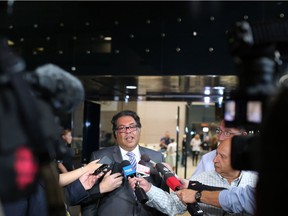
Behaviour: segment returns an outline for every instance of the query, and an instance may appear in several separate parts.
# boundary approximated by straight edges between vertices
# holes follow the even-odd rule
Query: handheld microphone
[[[181,184],[179,180],[175,177],[174,173],[171,172],[165,165],[161,163],[157,163],[156,166],[156,168],[157,170],[164,180],[169,187],[170,188],[174,191],[179,190],[181,186]],[[189,213],[193,216],[200,216],[204,215],[203,211],[198,204],[199,203],[191,203],[187,204],[187,209]]]
[[[157,163],[156,165],[156,169],[162,177],[166,183],[168,187],[172,189],[174,191],[179,190],[181,188],[181,184],[179,180],[175,177],[174,173],[171,172],[165,165],[161,163]]]
[[[123,160],[121,163],[123,173],[126,178],[130,177],[132,178],[136,176],[136,170],[134,170],[131,164],[128,160]]]
[[[130,162],[126,160],[122,161],[121,163],[124,175],[126,178],[130,177],[132,178],[136,176],[136,170],[133,169]],[[138,201],[143,204],[147,202],[148,201],[148,197],[144,190],[144,189],[139,186],[139,182],[136,182],[135,189],[135,194],[137,198]]]
[[[157,163],[150,159],[150,158],[147,154],[143,154],[142,156],[141,154],[141,160],[143,160],[148,163],[148,162],[152,164],[153,166],[154,167],[155,167]]]
[[[142,156],[141,154],[141,160],[142,160],[148,164],[145,165],[150,167],[150,175],[159,175],[158,171],[155,169],[155,167],[157,163],[155,161],[151,160],[149,156],[147,154],[143,154]]]
[[[145,163],[146,162],[140,160],[137,165],[136,168],[136,173],[137,177],[146,177],[150,176],[150,168],[146,166],[145,167]],[[142,163],[144,162],[144,164]]]

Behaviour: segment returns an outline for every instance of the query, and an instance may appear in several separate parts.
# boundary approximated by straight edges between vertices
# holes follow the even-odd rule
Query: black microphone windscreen
[[[143,161],[148,162],[150,161],[150,157],[148,155],[144,154],[142,155],[141,156],[141,160],[145,160]]]
[[[47,64],[36,68],[34,73],[30,74],[30,80],[32,80],[31,76],[34,76],[34,80],[36,79],[38,83],[32,83],[35,88],[40,90],[41,95],[47,98],[49,98],[52,103],[53,107],[57,110],[67,112],[71,112],[77,106],[84,101],[85,93],[84,88],[80,80],[76,77],[70,73],[65,71],[61,68],[55,65],[51,64]]]
[[[112,172],[111,171],[112,175],[114,173],[122,173],[122,165],[119,163],[115,162],[112,166],[112,170],[111,168]]]
[[[146,166],[146,162],[145,161],[141,159],[138,163],[139,164]]]
[[[128,160],[124,160],[121,162],[121,166],[123,169],[123,167],[131,165],[131,164]]]

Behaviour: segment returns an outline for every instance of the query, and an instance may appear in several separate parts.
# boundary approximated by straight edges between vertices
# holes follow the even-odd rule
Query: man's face
[[[239,129],[235,128],[225,128],[224,121],[221,121],[220,125],[219,129],[220,127],[220,134],[218,134],[219,141],[222,141],[228,138],[231,138],[236,135],[240,135],[242,134]],[[230,135],[231,136],[224,135],[228,132]]]
[[[119,146],[128,151],[132,151],[138,144],[140,139],[140,128],[137,127],[137,124],[134,119],[130,116],[122,116],[117,120],[117,124],[116,137],[117,142],[119,145]]]
[[[222,176],[225,177],[233,176],[233,175],[235,171],[232,167],[231,164],[231,143],[232,139],[230,138],[226,138],[226,139],[221,141],[216,150],[216,155],[213,161],[214,163],[215,171]]]

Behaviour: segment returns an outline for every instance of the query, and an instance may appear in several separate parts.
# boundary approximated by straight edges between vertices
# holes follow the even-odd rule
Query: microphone
[[[136,176],[136,170],[133,169],[130,162],[126,160],[125,160],[121,162],[122,167],[124,174],[124,175],[126,178],[130,177],[132,178]],[[144,190],[144,189],[139,186],[139,182],[136,182],[135,189],[135,194],[137,198],[138,201],[143,204],[147,202],[148,201],[148,197]]]
[[[98,162],[100,164],[102,164],[99,168],[94,171],[93,175],[97,175],[102,172],[105,174],[110,170],[112,170],[112,169],[114,165],[113,161],[107,156],[106,155],[102,157]]]
[[[142,156],[141,154],[141,160],[143,160],[148,163],[148,162],[152,164],[153,166],[154,167],[155,167],[157,163],[150,159],[150,158],[147,154],[143,154]]]
[[[142,177],[146,177],[150,176],[150,168],[146,166],[145,167],[145,162],[142,160],[140,160],[137,165],[136,168],[136,173],[137,177],[141,176]]]
[[[151,174],[155,175],[159,175],[158,171],[155,169],[155,167],[157,163],[155,161],[151,160],[149,156],[147,154],[143,154],[142,156],[141,154],[141,160],[142,160],[147,163],[149,163],[145,165],[149,165],[150,169],[150,174],[153,175]]]
[[[157,163],[156,166],[156,168],[157,170],[164,180],[169,188],[170,188],[174,191],[176,191],[180,189],[181,185],[180,181],[175,177],[174,173],[171,172],[165,165],[161,163]],[[187,209],[189,213],[193,216],[200,216],[204,215],[204,213],[203,211],[198,204],[199,203],[188,203],[187,205]]]
[[[84,95],[85,93],[84,88],[80,80],[71,74],[65,71],[59,67],[55,65],[51,64],[46,64],[39,67],[33,72],[25,73],[24,78],[43,98],[48,100],[53,105],[54,109],[65,112],[70,112],[84,100]]]
[[[134,170],[131,164],[128,160],[123,160],[121,163],[123,173],[126,178],[130,177],[132,178],[136,176],[136,170]]]
[[[174,173],[171,172],[165,165],[161,163],[157,163],[156,165],[156,169],[162,177],[169,188],[170,188],[174,191],[179,190],[181,188],[181,184],[179,180],[175,177]]]

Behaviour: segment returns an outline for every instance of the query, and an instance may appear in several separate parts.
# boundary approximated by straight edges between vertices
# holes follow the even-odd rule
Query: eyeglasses
[[[132,124],[128,126],[120,126],[115,129],[120,133],[124,133],[127,132],[128,128],[130,132],[133,132],[137,130],[138,126],[139,125],[133,124]]]
[[[227,137],[231,137],[233,135],[238,135],[243,134],[241,132],[237,132],[223,131],[219,128],[216,129],[216,134],[219,135],[223,134],[223,135]]]

